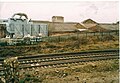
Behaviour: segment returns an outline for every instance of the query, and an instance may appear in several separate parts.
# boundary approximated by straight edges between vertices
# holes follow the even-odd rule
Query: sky
[[[27,14],[29,19],[36,20],[41,20],[50,21],[52,20],[52,16],[63,16],[66,23],[67,22],[81,22],[85,20],[90,18],[97,22],[102,23],[114,23],[118,21],[119,19],[119,2],[117,1],[42,1],[36,2],[32,1],[34,2],[0,2],[0,19],[7,19],[11,17],[14,13],[18,13],[19,12]]]

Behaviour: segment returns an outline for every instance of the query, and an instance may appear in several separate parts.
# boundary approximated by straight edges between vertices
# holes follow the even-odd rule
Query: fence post
[[[95,33],[94,31],[94,35],[95,37]]]
[[[109,32],[109,37],[110,35],[110,30]]]
[[[103,32],[101,32],[102,38],[103,36]]]
[[[116,34],[117,36],[118,32],[116,29]]]
[[[61,41],[60,36],[58,36],[59,42]]]
[[[87,31],[86,33],[86,39],[87,37]]]
[[[77,31],[77,38],[78,40],[79,32],[79,31]]]

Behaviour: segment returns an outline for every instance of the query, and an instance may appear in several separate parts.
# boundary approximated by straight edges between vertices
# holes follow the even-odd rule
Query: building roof
[[[82,29],[86,28],[85,27],[78,23],[71,23],[73,22],[69,23],[65,22],[66,23],[60,23],[54,22],[56,23],[51,23],[51,27],[49,27],[50,29],[50,31],[55,32],[61,32],[72,31],[76,31],[76,30],[81,28]]]
[[[21,16],[20,17],[20,19],[23,15],[27,20],[28,18],[27,14],[23,13],[16,13],[11,17],[13,18],[17,15]]]
[[[119,30],[119,24],[118,23],[114,24],[105,23],[101,23],[98,25],[104,28],[104,29],[113,30]]]
[[[63,18],[65,17],[62,16],[54,16],[52,18],[58,17]]]
[[[96,26],[98,24],[83,24],[85,28],[90,28]]]
[[[31,20],[31,22],[36,23],[50,23],[50,21],[46,21],[40,20]]]
[[[89,31],[94,32],[100,32],[109,31],[109,30],[104,28],[99,25],[98,25],[88,28]]]
[[[97,22],[96,22],[91,19],[86,19],[88,20],[85,20],[81,23],[86,24],[97,24]]]
[[[78,22],[75,26],[79,29],[86,29],[86,28],[83,24],[79,23]]]
[[[88,20],[84,20],[81,24],[85,26],[86,28],[90,28],[96,26],[98,23],[94,21],[91,19],[86,19]]]

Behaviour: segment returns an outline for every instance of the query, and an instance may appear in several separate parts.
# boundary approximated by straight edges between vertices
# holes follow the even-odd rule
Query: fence
[[[78,40],[78,39],[83,37],[87,39],[88,38],[93,37],[97,37],[100,39],[98,40],[103,40],[105,38],[110,37],[108,38],[112,37],[111,38],[114,36],[117,38],[119,38],[119,31],[111,31],[107,32],[82,32],[70,33],[69,35],[55,36],[50,36],[43,39],[43,41],[52,42],[59,42],[71,40]]]

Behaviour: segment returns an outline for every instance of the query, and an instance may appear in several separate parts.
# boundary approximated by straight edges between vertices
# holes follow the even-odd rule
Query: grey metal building
[[[14,14],[12,18],[9,18],[7,23],[6,24],[6,33],[7,31],[6,36],[7,36],[11,38],[23,38],[28,36],[31,37],[35,37],[39,36],[43,37],[48,36],[48,28],[47,24],[41,24],[43,23],[35,24],[34,23],[29,21],[25,14],[17,13],[18,14]],[[21,18],[15,18],[14,16],[16,15],[20,15],[20,17]],[[21,19],[22,16],[26,17],[23,19],[22,17]]]

